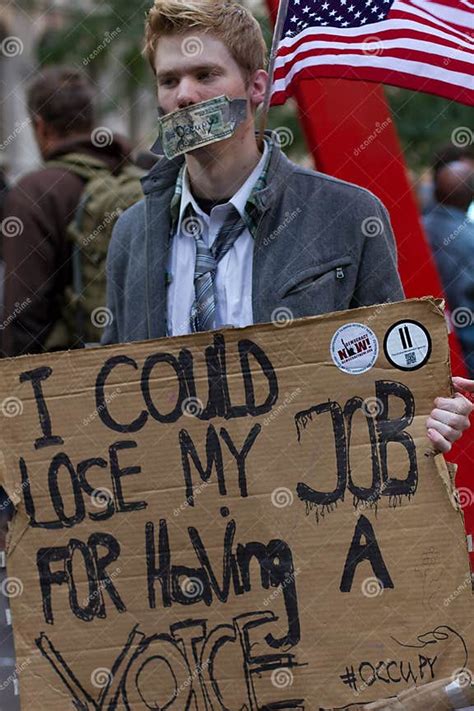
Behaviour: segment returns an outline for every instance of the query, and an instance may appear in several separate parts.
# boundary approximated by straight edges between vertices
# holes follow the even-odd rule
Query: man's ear
[[[265,70],[261,69],[256,71],[251,78],[249,84],[249,95],[252,106],[255,110],[264,101],[265,93],[269,79],[268,74]]]
[[[33,116],[33,126],[36,136],[44,140],[48,140],[52,132],[51,128],[50,128],[46,122],[38,113]]]

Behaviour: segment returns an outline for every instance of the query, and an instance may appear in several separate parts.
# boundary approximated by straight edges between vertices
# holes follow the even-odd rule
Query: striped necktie
[[[235,207],[231,204],[231,209],[211,248],[206,245],[202,236],[202,228],[193,230],[196,243],[196,258],[194,279],[195,291],[195,299],[191,311],[191,332],[205,331],[213,329],[215,324],[216,299],[215,294],[215,277],[218,264],[225,256],[245,229],[246,225]],[[196,225],[202,222],[195,217]]]

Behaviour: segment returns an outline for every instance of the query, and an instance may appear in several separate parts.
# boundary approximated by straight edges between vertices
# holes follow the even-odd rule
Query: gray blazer
[[[254,323],[269,322],[281,312],[296,318],[403,299],[403,292],[396,265],[396,248],[386,209],[374,195],[364,189],[293,164],[276,145],[269,166],[267,187],[257,193],[258,221],[253,260],[253,287],[252,298]],[[170,245],[170,203],[174,193],[176,180],[183,158],[170,161],[162,159],[142,181],[145,198],[121,215],[114,229],[107,260],[107,306],[113,314],[112,323],[105,329],[102,342],[106,344],[158,338],[166,335],[167,294],[166,274]]]

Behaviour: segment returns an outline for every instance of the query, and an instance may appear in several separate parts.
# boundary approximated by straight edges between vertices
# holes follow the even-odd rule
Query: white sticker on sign
[[[334,335],[331,342],[331,357],[336,366],[342,371],[352,374],[360,374],[370,370],[373,366],[377,358],[379,350],[378,340],[374,332],[368,327],[359,323],[349,323],[338,329]]]
[[[387,358],[392,365],[401,370],[407,371],[417,369],[426,364],[431,354],[431,339],[428,331],[423,325],[415,321],[404,320],[396,323],[388,330],[384,340],[384,351]]]

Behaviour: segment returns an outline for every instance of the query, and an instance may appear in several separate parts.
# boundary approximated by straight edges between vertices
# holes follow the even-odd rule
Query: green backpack
[[[45,167],[57,167],[64,168],[85,179],[86,183],[73,219],[67,229],[67,238],[72,244],[72,283],[67,286],[63,294],[59,295],[60,317],[51,330],[45,345],[47,350],[74,348],[99,342],[104,328],[110,324],[112,316],[106,307],[106,256],[113,228],[119,216],[128,208],[143,198],[140,179],[145,172],[132,165],[126,165],[119,174],[113,175],[107,165],[100,160],[81,154],[69,153],[56,160],[47,162]]]

